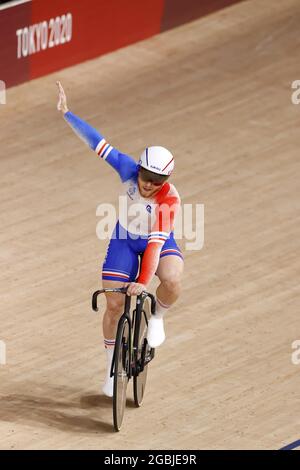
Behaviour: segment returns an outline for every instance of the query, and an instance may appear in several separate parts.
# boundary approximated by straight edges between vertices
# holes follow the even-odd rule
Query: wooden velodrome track
[[[299,418],[300,367],[291,363],[292,341],[300,339],[299,320],[299,176],[299,135],[300,107],[291,104],[291,81],[299,79],[300,7],[298,0],[279,2],[254,0],[245,2],[130,47],[9,90],[6,105],[0,107],[1,145],[1,203],[1,325],[0,338],[7,344],[7,366],[0,366],[0,449],[214,449],[277,448],[300,437]],[[144,405],[137,410],[129,402],[121,433],[112,432],[111,400],[102,395],[100,387],[104,372],[104,353],[101,329],[101,316],[91,312],[90,295],[100,284],[100,269],[108,241],[99,241],[95,234],[97,205],[102,202],[116,203],[119,185],[117,175],[82,144],[56,111],[57,92],[54,82],[61,79],[67,93],[70,108],[100,130],[113,145],[137,158],[144,146],[156,143],[169,147],[176,154],[176,170],[173,179],[185,203],[203,203],[205,207],[205,243],[202,251],[185,251],[184,292],[166,320],[167,338],[151,366]]]

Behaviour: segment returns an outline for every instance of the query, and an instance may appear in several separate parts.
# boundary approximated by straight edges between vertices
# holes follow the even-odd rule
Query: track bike
[[[155,354],[155,350],[148,345],[147,336],[148,322],[151,314],[155,315],[155,309],[156,303],[155,296],[145,291],[136,297],[136,305],[134,309],[130,308],[132,300],[131,296],[126,295],[127,287],[123,288],[108,288],[95,291],[92,297],[92,307],[94,311],[98,311],[97,300],[99,295],[106,292],[116,292],[125,295],[124,312],[120,318],[118,325],[110,376],[114,378],[113,401],[113,421],[115,430],[119,431],[121,427],[124,415],[126,404],[126,393],[129,380],[133,377],[134,404],[139,408],[142,403],[146,386],[148,366]]]

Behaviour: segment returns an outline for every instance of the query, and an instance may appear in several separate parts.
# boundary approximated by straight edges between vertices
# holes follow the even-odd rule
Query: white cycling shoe
[[[156,318],[155,315],[150,318],[148,325],[147,339],[148,343],[151,348],[156,348],[161,345],[164,341],[165,339],[165,335],[163,318]]]
[[[106,377],[105,383],[104,384],[102,388],[103,393],[107,396],[110,397],[114,396],[113,395],[114,379],[114,377],[110,377],[109,374]]]

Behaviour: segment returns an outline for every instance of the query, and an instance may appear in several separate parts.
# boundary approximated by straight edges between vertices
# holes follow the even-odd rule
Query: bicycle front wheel
[[[130,359],[129,357],[130,347],[129,343],[130,339],[130,326],[126,317],[122,317],[119,323],[116,339],[115,350],[114,373],[113,411],[113,417],[114,427],[116,431],[120,430],[122,424],[126,402],[126,393],[129,376]]]
[[[150,318],[151,314],[150,309],[149,299],[147,298],[144,302],[141,314],[140,323],[137,327],[138,333],[138,340],[136,345],[137,349],[137,368],[136,373],[133,379],[134,402],[137,407],[141,406],[143,399],[146,385],[148,368],[148,362],[153,358],[154,354],[154,350],[149,347],[146,337],[147,336],[148,322]]]

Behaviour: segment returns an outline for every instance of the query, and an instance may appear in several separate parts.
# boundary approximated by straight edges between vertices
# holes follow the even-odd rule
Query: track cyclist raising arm
[[[87,123],[68,110],[65,92],[60,82],[57,82],[59,97],[57,107],[73,130],[86,144],[117,171],[123,184],[124,194],[127,198],[128,207],[138,204],[139,216],[129,223],[128,218],[122,218],[122,224],[118,221],[111,237],[102,271],[102,280],[103,288],[128,286],[128,295],[138,295],[145,290],[155,274],[158,276],[160,283],[156,291],[157,305],[155,315],[150,318],[147,339],[150,346],[154,348],[163,343],[165,336],[163,318],[168,309],[174,304],[180,294],[183,259],[181,252],[175,241],[173,232],[174,220],[180,204],[180,199],[176,187],[167,181],[174,167],[174,158],[167,149],[157,146],[147,147],[143,152],[138,163],[131,157],[120,152],[109,144],[101,134]],[[123,309],[123,297],[116,293],[106,293],[107,306],[103,319],[103,329],[104,341],[107,357],[107,373],[102,391],[108,396],[113,396],[113,379],[110,375],[117,325]],[[139,267],[139,255],[142,259],[139,274],[136,280]]]

